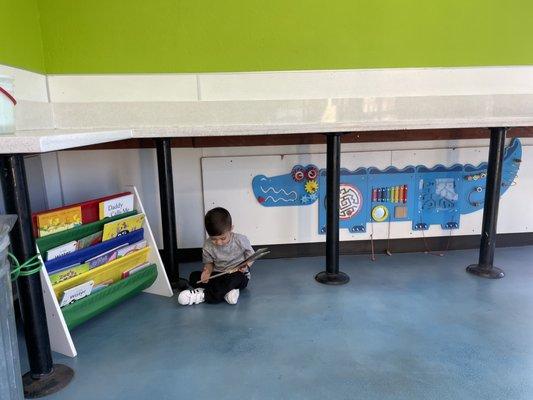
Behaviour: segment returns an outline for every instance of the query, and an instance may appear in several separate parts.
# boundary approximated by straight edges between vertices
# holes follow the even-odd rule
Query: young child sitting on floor
[[[204,266],[202,271],[195,271],[190,274],[189,283],[195,289],[183,290],[178,297],[179,304],[184,305],[198,304],[203,302],[212,303],[218,303],[224,300],[229,304],[236,304],[239,298],[240,290],[246,287],[250,278],[249,267],[251,263],[242,267],[237,271],[217,278],[208,280],[213,275],[233,269],[254,253],[249,241],[246,236],[233,232],[232,219],[230,213],[224,208],[218,207],[209,211],[205,217],[205,228],[209,237],[205,242],[203,249],[203,260]],[[199,280],[203,281],[197,284]]]

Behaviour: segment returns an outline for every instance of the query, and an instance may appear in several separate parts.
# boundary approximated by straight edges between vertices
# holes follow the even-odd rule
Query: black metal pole
[[[177,255],[177,233],[175,209],[173,181],[172,161],[171,154],[171,143],[170,138],[155,138],[157,158],[160,198],[161,213],[163,233],[164,257],[164,265],[172,287],[181,290],[187,288],[187,280],[179,278],[179,267]]]
[[[341,133],[332,133],[327,135],[327,149],[326,206],[327,219],[326,230],[326,270],[317,274],[315,278],[319,283],[337,285],[347,283],[350,277],[344,273],[339,271],[339,197],[340,177]]]
[[[494,279],[503,278],[505,274],[501,269],[493,265],[496,242],[498,211],[499,205],[503,163],[505,144],[506,128],[491,128],[489,154],[484,206],[481,239],[479,257],[479,263],[468,266],[466,270],[471,273],[482,277]]]
[[[23,376],[24,392],[25,396],[29,398],[40,397],[54,393],[67,386],[74,374],[73,370],[66,366],[53,364],[40,276],[39,274],[33,274],[29,276],[20,276],[17,281],[20,305],[24,328],[25,340],[28,356],[30,371]],[[0,157],[1,180],[6,214],[18,214],[18,219],[11,232],[10,236],[13,253],[21,263],[33,257],[36,253],[35,243],[32,233],[31,215],[23,156],[18,154]]]

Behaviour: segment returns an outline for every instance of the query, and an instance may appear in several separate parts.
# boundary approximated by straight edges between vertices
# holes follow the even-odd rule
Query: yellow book
[[[82,264],[80,265],[75,265],[66,269],[50,274],[49,277],[52,284],[53,285],[66,281],[69,279],[87,272],[90,270],[90,266],[87,264]]]
[[[36,215],[38,232],[39,237],[42,237],[69,229],[73,228],[82,224],[82,214],[80,206],[73,207]]]
[[[103,232],[102,241],[104,241],[115,238],[115,237],[129,233],[142,228],[144,220],[144,214],[138,214],[118,220],[110,222],[104,225]]]
[[[53,288],[57,298],[60,299],[64,291],[89,281],[92,280],[96,286],[109,280],[116,282],[120,280],[123,272],[132,269],[145,263],[148,260],[149,246],[142,249],[131,253],[101,266],[93,269],[62,282],[57,283]]]

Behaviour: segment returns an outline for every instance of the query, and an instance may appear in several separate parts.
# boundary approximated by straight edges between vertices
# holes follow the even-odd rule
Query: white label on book
[[[65,290],[59,307],[63,307],[70,304],[75,301],[83,298],[91,294],[94,284],[92,280],[74,287],[70,289]]]
[[[75,252],[77,249],[77,241],[72,241],[57,247],[51,249],[47,251],[46,259],[49,261],[62,256]]]
[[[122,214],[128,212],[133,211],[134,207],[134,199],[133,194],[127,195],[105,201],[100,205],[103,209],[103,214],[99,217],[102,219],[106,217],[111,217]]]

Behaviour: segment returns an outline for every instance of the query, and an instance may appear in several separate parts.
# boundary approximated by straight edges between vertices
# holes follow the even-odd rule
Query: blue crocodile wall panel
[[[360,168],[354,171],[341,168],[340,189],[340,227],[354,233],[365,232],[367,223],[411,221],[413,230],[426,230],[432,225],[439,225],[444,229],[459,229],[461,215],[471,213],[483,208],[486,183],[487,164],[483,163],[477,166],[456,164],[450,167],[438,165],[432,167],[422,166],[410,166],[400,170],[392,166],[384,170],[373,168]],[[272,177],[261,175],[254,177],[252,183],[253,191],[257,201],[265,207],[292,206],[310,206],[318,201],[319,219],[318,233],[326,233],[326,169],[319,169],[314,165],[295,165],[289,173]],[[521,142],[514,138],[504,154],[501,196],[513,185],[518,172],[522,155]]]

